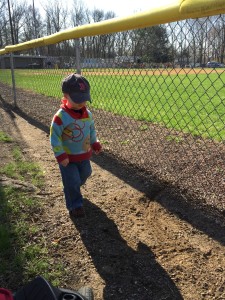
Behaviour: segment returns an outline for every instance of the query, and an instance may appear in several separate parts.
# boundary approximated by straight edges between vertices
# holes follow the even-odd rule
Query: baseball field
[[[112,112],[119,115],[159,124],[194,135],[221,141],[225,139],[225,131],[224,127],[225,119],[225,96],[224,92],[225,84],[225,74],[224,69],[197,68],[177,69],[86,69],[82,70],[82,74],[87,77],[91,85],[91,92],[93,101],[91,105],[96,108]],[[74,70],[71,69],[15,69],[15,79],[16,87],[58,99],[62,97],[60,86],[62,78]],[[11,74],[10,70],[0,70],[0,81],[11,85]]]

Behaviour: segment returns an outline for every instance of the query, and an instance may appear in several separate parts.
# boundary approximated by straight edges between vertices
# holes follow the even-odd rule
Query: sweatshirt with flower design
[[[85,106],[78,110],[69,109],[66,104],[66,102],[63,98],[62,103],[60,108],[56,113],[53,118],[50,128],[50,141],[52,149],[56,158],[59,163],[68,157],[70,162],[77,162],[85,160],[90,159],[92,153],[92,149],[95,149],[96,145],[98,148],[98,142],[96,137],[96,133],[93,119],[92,114]]]

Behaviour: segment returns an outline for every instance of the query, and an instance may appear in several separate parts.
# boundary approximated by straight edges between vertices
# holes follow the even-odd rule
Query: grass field
[[[118,69],[104,70],[83,70],[83,75],[87,77],[91,84],[92,89],[91,92],[93,100],[92,106],[101,109],[132,118],[161,124],[169,128],[173,128],[177,130],[206,138],[211,138],[220,141],[225,139],[225,131],[224,127],[225,121],[225,72],[221,69],[217,71],[210,69],[190,69],[186,71],[174,70],[154,70],[150,71],[138,70],[122,70]],[[71,70],[48,70],[15,70],[15,74],[16,86],[25,89],[56,98],[61,98],[61,92],[60,87],[62,78],[71,72]],[[0,70],[0,81],[10,84],[11,80],[10,70]]]

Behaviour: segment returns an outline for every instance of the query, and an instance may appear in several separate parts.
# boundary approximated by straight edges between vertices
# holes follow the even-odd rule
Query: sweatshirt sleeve
[[[91,115],[91,119],[90,130],[90,143],[91,145],[95,143],[97,140],[96,132],[95,127],[94,121],[92,117],[92,113]]]
[[[53,118],[50,128],[50,141],[52,149],[56,158],[58,162],[60,162],[68,157],[64,150],[62,143],[62,133],[64,128],[63,126],[62,117],[60,113],[57,113]]]

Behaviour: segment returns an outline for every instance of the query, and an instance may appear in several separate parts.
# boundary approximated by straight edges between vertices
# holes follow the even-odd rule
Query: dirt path
[[[98,157],[92,157],[93,174],[83,188],[87,218],[73,223],[69,217],[64,204],[61,181],[57,165],[49,146],[49,139],[46,133],[32,125],[15,113],[0,109],[0,130],[7,132],[19,141],[25,156],[39,163],[45,171],[46,181],[46,188],[42,194],[46,200],[44,215],[40,216],[39,222],[43,229],[42,234],[47,242],[55,263],[62,262],[68,275],[64,278],[63,287],[75,289],[85,285],[92,286],[96,300],[109,299],[123,300],[127,299],[156,300],[166,299],[205,300],[225,300],[225,231],[224,220],[221,216],[217,218],[208,216],[205,212],[189,206],[184,199],[175,199],[165,191],[158,196],[156,201],[152,201],[145,193],[145,183],[126,170],[121,169],[103,154]]]

